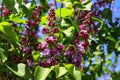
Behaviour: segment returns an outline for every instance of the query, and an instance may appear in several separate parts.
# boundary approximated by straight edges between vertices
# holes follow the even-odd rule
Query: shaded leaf
[[[38,66],[35,68],[35,74],[34,72],[35,75],[34,80],[44,80],[48,77],[50,73],[54,68],[54,66],[53,66],[49,68],[45,68]]]
[[[3,2],[6,6],[6,7],[14,12],[17,12],[14,6],[15,6],[15,0],[3,0]]]
[[[8,69],[18,76],[22,77],[28,80],[29,79],[31,79],[31,75],[28,68],[27,68],[25,64],[21,63],[18,64],[13,66],[13,68],[12,68],[7,65],[6,66]]]
[[[69,64],[65,65],[65,67],[70,75],[74,77],[75,80],[81,80],[81,75],[82,75],[80,70],[76,68],[73,64]]]
[[[108,19],[108,20],[112,21],[112,12],[109,8],[105,8],[102,12],[102,18]]]
[[[1,22],[0,25],[0,31],[4,33],[5,35],[9,36],[12,40],[17,41],[18,41],[18,38],[13,29],[10,23],[6,22]]]
[[[70,27],[62,32],[68,37],[69,37],[74,33],[72,32],[74,29],[74,27]]]
[[[67,71],[65,67],[61,67],[57,66],[55,67],[56,77],[57,78],[58,78],[66,74],[67,72]]]
[[[0,58],[2,62],[0,63],[4,63],[7,59],[6,55],[4,54],[5,50],[2,48],[0,48]]]

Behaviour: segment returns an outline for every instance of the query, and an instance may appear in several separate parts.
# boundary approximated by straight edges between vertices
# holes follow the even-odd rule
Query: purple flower
[[[46,39],[45,39],[47,43],[52,44],[54,44],[57,40],[57,38],[52,36],[46,36]]]
[[[57,45],[57,49],[61,51],[64,50],[65,50],[65,46],[63,44],[59,43]]]
[[[23,47],[23,52],[27,53],[31,53],[32,51],[33,50],[29,47],[25,47],[24,49]]]
[[[84,46],[85,49],[87,50],[88,45],[89,47],[89,42],[83,41],[80,43],[83,47]]]
[[[81,63],[82,59],[82,55],[80,54],[74,54],[72,57],[72,62],[75,66],[79,67]]]
[[[58,33],[59,32],[59,28],[55,27],[54,29],[53,27],[53,33]]]
[[[25,59],[27,60],[25,61],[27,65],[27,66],[32,67],[32,64],[29,59]]]
[[[71,56],[71,51],[69,50],[67,50],[64,54],[69,56],[70,54]]]
[[[28,26],[36,26],[36,22],[33,20],[28,20],[26,21]]]
[[[22,38],[22,44],[26,44],[28,40],[26,38]]]
[[[58,64],[58,61],[53,57],[51,57],[42,62],[39,62],[39,65],[44,67],[48,67]]]
[[[28,35],[28,30],[26,29],[24,29],[22,33],[24,35]]]
[[[83,24],[79,26],[80,30],[83,30],[85,28],[85,24]]]
[[[52,21],[51,20],[48,24],[48,26],[50,26],[54,27],[55,25],[56,24]]]
[[[42,57],[50,55],[50,49],[47,48],[45,49],[41,52],[41,55]]]
[[[56,56],[60,56],[60,52],[55,48],[54,48],[50,50],[50,53]]]
[[[38,33],[35,33],[34,35],[34,39],[35,37],[37,40],[38,36]]]
[[[79,52],[83,52],[84,50],[84,46],[79,43],[80,44],[76,44],[77,48],[79,51]]]
[[[53,57],[52,57],[46,61],[47,64],[51,66],[57,64],[59,62]]]
[[[83,38],[88,39],[89,37],[88,33],[87,35],[87,30],[81,30],[78,34],[79,37],[85,37]]]
[[[44,28],[43,26],[42,30],[42,34],[46,34],[50,33],[50,29],[48,28]]]
[[[48,43],[44,42],[42,44],[41,42],[38,46],[38,49],[43,50],[46,48],[47,48],[47,44]]]

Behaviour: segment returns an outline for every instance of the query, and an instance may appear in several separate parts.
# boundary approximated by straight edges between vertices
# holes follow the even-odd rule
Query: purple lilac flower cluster
[[[85,51],[87,51],[89,45],[88,38],[89,40],[89,35],[87,30],[86,29],[85,20],[82,22],[84,22],[80,27],[80,31],[77,36],[75,40],[74,39],[74,43],[72,43],[68,46],[67,44],[64,44],[58,41],[58,36],[57,38],[56,33],[59,33],[60,31],[58,27],[56,27],[55,22],[56,19],[54,9],[50,9],[50,11],[47,18],[49,22],[48,21],[48,26],[44,27],[43,26],[42,33],[45,34],[46,34],[45,42],[43,42],[38,45],[38,49],[39,49],[41,53],[41,57],[45,59],[44,60],[40,62],[39,63],[40,66],[47,67],[57,64],[60,62],[71,63],[78,67],[78,68],[82,68],[81,67],[82,56]],[[90,18],[92,17],[87,17],[86,20],[89,18]],[[89,15],[92,16],[92,15],[90,12]],[[86,23],[88,23],[87,21]]]
[[[35,46],[38,46],[37,40],[38,36],[38,32],[37,34],[38,29],[38,25],[40,21],[40,17],[39,19],[41,10],[42,7],[39,5],[32,11],[31,19],[30,19],[26,21],[26,25],[24,31],[22,32],[21,45],[19,48],[21,52],[21,53],[25,53],[25,54],[24,58],[25,56],[24,61],[25,63],[30,66],[30,65],[34,60],[32,56],[32,52],[33,50],[37,50],[37,47]]]
[[[59,37],[58,34],[63,34],[60,31],[60,27],[57,26],[55,22],[56,18],[55,14],[54,9],[50,9],[47,19],[48,19],[48,25],[44,26],[42,29],[42,34],[44,34],[46,35],[45,40],[46,41],[38,43],[37,41],[36,41],[38,37],[37,35],[38,25],[40,21],[40,18],[39,18],[41,10],[41,6],[37,6],[32,12],[31,19],[26,21],[26,25],[25,29],[22,34],[23,34],[22,37],[21,42],[22,46],[19,47],[21,53],[25,53],[25,56],[24,61],[27,65],[31,66],[34,61],[33,57],[32,56],[32,51],[38,51],[40,52],[40,56],[41,60],[38,63],[38,65],[45,67],[49,67],[53,65],[55,65],[62,62],[63,63],[71,63],[75,65],[76,67],[81,68],[81,65],[83,53],[87,51],[88,49],[89,44],[88,40],[89,38],[89,34],[93,31],[89,29],[85,26],[91,25],[92,21],[91,23],[92,12],[88,12],[87,16],[82,14],[82,16],[80,15],[82,17],[81,19],[82,23],[79,27],[79,31],[76,36],[73,42],[68,45],[59,41]]]
[[[57,64],[58,64],[59,59],[58,61],[57,56],[60,56],[62,51],[63,51],[64,47],[64,45],[60,43],[57,43],[58,39],[56,35],[54,34],[59,33],[59,29],[60,28],[56,27],[55,22],[56,18],[55,14],[54,9],[50,9],[50,11],[47,18],[49,22],[48,23],[48,28],[47,26],[42,28],[42,34],[46,34],[47,35],[45,39],[45,42],[41,43],[38,45],[38,49],[39,49],[41,53],[41,57],[44,58],[45,58],[45,60],[40,62],[39,63],[40,66],[47,67]]]

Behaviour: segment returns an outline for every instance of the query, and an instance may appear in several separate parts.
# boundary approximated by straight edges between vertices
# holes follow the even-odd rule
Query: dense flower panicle
[[[55,25],[54,19],[55,21],[56,19],[56,18],[55,14],[54,9],[50,9],[50,11],[47,18],[49,21],[48,26],[52,27],[50,26],[54,27]]]
[[[88,27],[86,27],[90,24],[91,24],[90,20],[93,14],[91,13],[93,12],[85,12],[89,14],[86,15],[88,16],[82,15],[82,23],[79,27],[79,32],[77,32],[76,36],[75,34],[75,38],[72,43],[72,40],[69,46],[64,43],[59,42],[59,36],[55,33],[59,33],[60,35],[60,29],[56,24],[55,22],[56,18],[55,14],[54,9],[50,9],[50,11],[47,18],[49,22],[48,21],[48,26],[44,26],[42,29],[42,34],[46,34],[45,39],[44,37],[45,41],[46,42],[42,42],[38,43],[36,41],[38,37],[37,35],[38,25],[38,21],[40,20],[36,21],[39,15],[40,17],[41,6],[37,6],[32,12],[31,18],[33,18],[32,20],[28,20],[26,21],[26,25],[25,29],[22,34],[23,34],[22,42],[22,46],[19,47],[19,48],[21,52],[27,53],[26,56],[25,61],[26,65],[31,66],[34,60],[32,56],[32,51],[40,51],[40,55],[41,61],[37,64],[44,67],[49,67],[53,65],[55,65],[62,61],[62,62],[71,63],[78,67],[80,67],[80,66],[82,59],[82,54],[86,51],[87,51],[89,45],[88,41],[89,37]],[[63,58],[63,60],[60,59]]]
[[[40,5],[36,6],[36,7],[32,12],[31,18],[34,18],[32,19],[38,22],[40,21],[40,13],[42,9],[42,7],[43,6]]]
[[[26,22],[26,23],[23,33],[22,31],[22,35],[21,44],[22,44],[19,48],[19,49],[21,52],[21,54],[25,53],[25,55],[23,59],[25,59],[22,61],[24,61],[26,65],[31,66],[32,66],[32,64],[34,60],[32,54],[32,52],[37,50],[39,50],[37,49],[42,50],[42,48],[44,48],[43,44],[42,44],[38,46],[37,37],[38,39],[38,31],[37,33],[38,29],[38,24],[40,20],[40,16],[41,8],[42,8],[39,4],[32,12],[31,19],[28,19]]]

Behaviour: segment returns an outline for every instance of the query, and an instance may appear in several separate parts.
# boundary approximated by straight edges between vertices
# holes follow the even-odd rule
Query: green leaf
[[[81,75],[82,75],[80,70],[76,70],[74,66],[74,73],[73,71],[75,80],[81,80]]]
[[[72,8],[72,3],[71,2],[63,1],[64,7]]]
[[[74,29],[74,27],[70,27],[62,32],[68,37],[70,37],[71,36],[73,32],[72,32]]]
[[[3,64],[7,59],[8,53],[8,48],[9,50],[8,46],[2,43],[0,43],[0,58],[2,61]]]
[[[116,73],[112,75],[112,80],[120,80],[120,72]]]
[[[14,12],[17,12],[14,6],[15,6],[15,0],[3,0],[3,2],[6,6],[6,7]]]
[[[31,75],[28,68],[27,68],[25,64],[21,63],[20,63],[16,65],[13,65],[13,68],[12,68],[7,65],[6,66],[8,69],[18,76],[22,77],[28,80],[29,79],[31,79]]]
[[[101,24],[100,27],[100,28],[97,29],[100,30],[101,30],[104,25],[105,27],[105,24],[103,20],[97,17],[92,17],[92,20],[99,22]]]
[[[93,20],[96,21],[101,22],[99,23],[104,24],[103,20],[97,17],[92,17]]]
[[[59,16],[64,18],[64,17],[72,15],[72,14],[74,11],[74,9],[72,8],[60,8],[62,9],[57,9],[55,10],[56,16]]]
[[[9,37],[4,34],[0,34],[0,38],[1,40],[5,40],[12,44],[16,47],[18,47],[20,44],[17,42],[13,40]]]
[[[116,47],[117,51],[119,51],[120,53],[120,42],[119,40],[116,44],[115,49]]]
[[[56,78],[58,78],[66,74],[67,72],[66,68],[64,67],[56,66],[55,69],[56,74]]]
[[[41,16],[41,20],[40,24],[45,24],[47,21],[47,15],[46,15],[42,17]]]
[[[73,76],[75,80],[81,80],[81,75],[82,75],[80,70],[76,68],[73,64],[69,64],[65,65],[65,67],[66,68],[68,73],[72,76]]]
[[[107,36],[107,40],[108,39],[111,41],[115,42],[117,41],[113,38],[115,37],[113,37],[110,35],[111,36]]]
[[[40,52],[38,51],[33,51],[32,53],[33,59],[34,57],[34,60],[38,61],[40,57]]]
[[[108,19],[108,20],[112,21],[112,12],[109,8],[105,8],[102,12],[102,18]]]
[[[65,65],[65,68],[69,71],[67,72],[73,75],[74,64],[73,66],[73,64],[69,64]]]
[[[73,3],[79,1],[77,0],[70,0],[72,4]]]
[[[5,54],[5,50],[4,49],[0,47],[0,58],[2,61],[3,64],[7,59],[7,56]]]
[[[25,16],[30,17],[31,13],[30,9],[29,9],[24,5],[20,5],[21,8],[23,12],[24,15],[25,13]]]
[[[17,41],[18,41],[18,38],[13,29],[10,23],[6,22],[1,22],[0,25],[0,31],[4,33],[5,35],[9,36],[12,40]]]
[[[89,0],[85,0],[87,1],[83,2],[83,4],[85,8],[86,9],[81,9],[84,10],[91,10],[92,4],[93,3]]]
[[[38,66],[35,68],[35,74],[34,72],[35,75],[34,80],[44,80],[48,77],[50,73],[54,68],[54,66],[53,66],[49,68],[45,68]]]
[[[16,0],[17,3],[22,4],[22,0]]]
[[[74,6],[75,6],[80,9],[85,9],[84,5],[82,3],[78,2],[74,2]]]
[[[95,74],[89,75],[87,74],[82,76],[82,80],[97,80],[95,78]]]
[[[11,18],[7,21],[13,21],[13,22],[25,24],[26,22],[26,20],[22,19],[21,19],[17,16],[16,16],[13,14],[8,17]]]
[[[93,3],[89,0],[84,1],[86,2],[81,3],[77,1],[74,2],[74,6],[78,7],[80,10],[91,10],[92,4]]]

